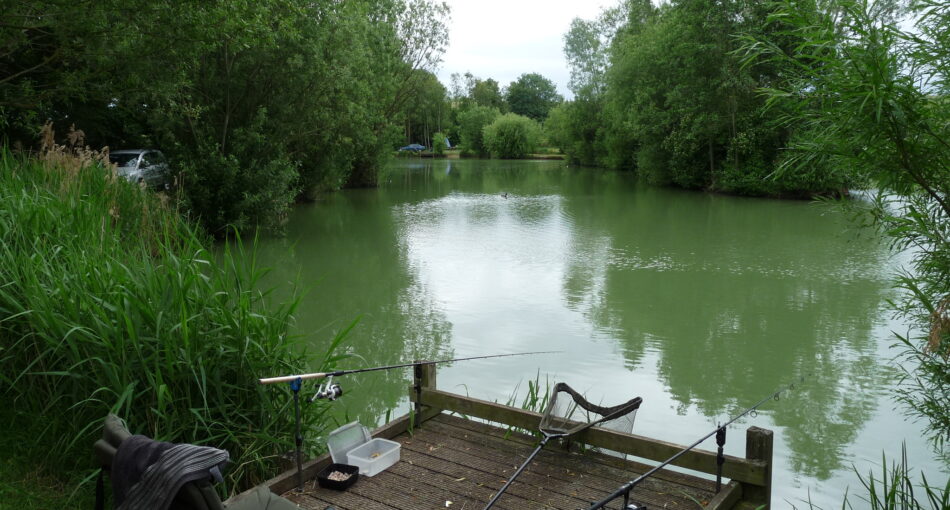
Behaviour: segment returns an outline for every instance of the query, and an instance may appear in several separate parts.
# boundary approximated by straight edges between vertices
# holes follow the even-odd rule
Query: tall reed
[[[887,458],[882,453],[881,473],[879,478],[871,471],[865,479],[855,468],[864,490],[856,496],[861,502],[855,507],[846,496],[842,508],[868,508],[875,510],[944,510],[950,508],[950,479],[942,487],[929,484],[925,475],[921,471],[919,483],[914,480],[911,466],[908,461],[906,446],[903,446],[900,462],[893,462],[889,471]]]
[[[251,255],[230,252],[233,247],[213,256],[205,247],[207,239],[154,194],[117,178],[99,164],[71,168],[22,158],[0,148],[0,404],[16,413],[22,427],[32,427],[38,461],[69,469],[92,467],[90,446],[107,411],[124,417],[133,431],[164,440],[212,445],[230,451],[229,491],[237,491],[273,475],[278,454],[293,448],[293,412],[286,387],[260,387],[256,378],[305,370],[306,353],[295,347],[289,333],[297,301],[274,305],[256,283],[263,273]],[[316,407],[304,414],[309,429],[319,429],[324,408]],[[330,352],[322,360],[326,368],[337,359]]]
[[[892,462],[889,467],[887,456],[882,453],[879,475],[874,472],[877,467],[869,471],[866,478],[854,465],[853,468],[861,484],[861,488],[853,492],[846,490],[840,508],[844,510],[866,509],[873,510],[945,510],[950,508],[950,479],[942,485],[930,485],[925,474],[920,471],[918,481],[908,460],[906,449],[906,445],[902,445],[902,453],[899,462]],[[810,510],[825,510],[812,502],[809,497],[804,502]]]

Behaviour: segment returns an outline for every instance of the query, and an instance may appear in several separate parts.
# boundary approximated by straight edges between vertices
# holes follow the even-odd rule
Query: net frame
[[[539,431],[544,435],[539,444],[515,472],[491,499],[483,510],[489,510],[535,457],[551,439],[567,437],[581,432],[596,425],[627,416],[633,411],[634,415],[642,402],[642,397],[636,397],[624,403],[610,407],[604,407],[591,403],[578,392],[562,381],[553,387],[539,425]],[[589,417],[592,412],[601,418],[580,422],[570,419],[577,408],[585,410]],[[557,414],[560,405],[566,402],[569,408],[562,417]],[[557,398],[563,394],[570,396],[570,401],[565,401],[565,397]],[[633,419],[629,420],[631,432]]]
[[[641,397],[636,397],[619,405],[608,407],[601,406],[591,403],[582,395],[564,382],[559,382],[553,387],[539,425],[539,429],[544,436],[559,437],[564,437],[576,434],[591,427],[624,417],[628,417],[632,412],[634,417],[628,418],[631,431],[636,412],[643,401]],[[585,411],[588,417],[586,422],[573,419],[578,409]],[[600,418],[590,419],[591,414],[598,415]]]

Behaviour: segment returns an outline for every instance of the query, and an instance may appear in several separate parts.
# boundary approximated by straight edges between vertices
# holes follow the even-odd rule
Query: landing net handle
[[[719,446],[720,453],[717,457],[717,465],[718,477],[721,481],[722,457],[722,446],[725,442],[725,429],[733,423],[748,414],[755,413],[758,408],[770,400],[779,400],[781,393],[795,389],[795,382],[781,388],[754,404],[682,450],[637,478],[626,483],[604,499],[591,505],[587,510],[595,510],[606,508],[606,505],[615,499],[622,497],[626,506],[629,499],[631,491],[641,482],[657,472],[714,435],[716,435]],[[801,383],[805,380],[805,376],[801,376]],[[722,482],[717,481],[717,487]]]
[[[642,397],[637,397],[617,406],[609,407],[603,407],[590,403],[579,393],[565,383],[561,382],[556,384],[553,389],[544,413],[539,424],[539,430],[544,436],[541,442],[482,510],[490,510],[509,487],[551,439],[569,437],[579,433],[589,428],[633,413],[634,416],[642,401]],[[588,413],[592,413],[600,417],[586,422],[578,422],[570,419],[576,409],[582,409]],[[570,397],[566,406],[564,403],[565,396]]]

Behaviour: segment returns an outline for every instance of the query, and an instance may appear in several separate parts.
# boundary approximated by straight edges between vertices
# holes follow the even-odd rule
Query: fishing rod
[[[356,369],[345,370],[341,370],[330,372],[321,372],[259,379],[259,384],[270,384],[290,382],[296,379],[306,380],[323,378],[375,371],[387,370],[422,365],[448,363],[458,361],[529,355],[559,353],[563,351],[538,351],[534,352],[528,352],[468,357],[442,360],[432,361],[419,361],[390,365]]]
[[[759,407],[771,400],[779,400],[781,393],[794,389],[796,383],[793,382],[780,388],[746,409],[698,440],[655,467],[635,479],[628,482],[616,490],[609,496],[591,506],[586,510],[596,510],[605,508],[608,503],[617,498],[623,496],[623,502],[622,509],[635,508],[642,508],[629,504],[630,492],[641,482],[714,435],[717,436],[718,453],[717,458],[717,473],[716,492],[718,493],[721,487],[721,479],[723,460],[723,448],[725,441],[725,431],[728,426],[748,414],[754,414]],[[804,375],[799,382],[804,382]]]
[[[365,368],[311,373],[258,379],[259,384],[264,385],[283,383],[289,383],[293,396],[295,416],[295,459],[297,468],[298,492],[303,492],[303,479],[301,454],[303,439],[301,428],[301,414],[299,400],[299,393],[303,380],[316,379],[326,379],[325,383],[321,384],[314,395],[306,400],[309,404],[319,399],[333,401],[342,396],[343,391],[339,384],[333,382],[333,377],[359,373],[388,370],[432,364],[439,364],[471,360],[542,354],[558,353],[562,351],[537,351],[530,352],[477,356],[431,361],[420,361]]]

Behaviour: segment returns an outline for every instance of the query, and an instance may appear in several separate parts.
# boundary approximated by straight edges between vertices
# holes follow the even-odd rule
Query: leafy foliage
[[[541,136],[540,126],[533,119],[512,113],[508,113],[497,118],[490,124],[484,128],[484,143],[493,158],[514,159],[523,158],[535,151]]]
[[[484,128],[495,120],[501,114],[497,109],[489,107],[476,106],[458,114],[459,132],[461,139],[461,144],[464,151],[469,154],[484,156],[489,154],[489,150],[484,139]]]
[[[489,78],[484,80],[476,80],[471,91],[471,99],[475,105],[496,108],[502,113],[506,113],[508,109],[508,105],[500,90],[498,82],[493,79]]]
[[[250,3],[231,0],[192,2],[106,1],[87,3],[42,0],[14,3],[0,14],[0,98],[5,136],[29,145],[34,127],[51,118],[60,129],[72,122],[86,131],[91,145],[117,147],[158,146],[177,163],[194,213],[212,233],[224,233],[229,225],[273,224],[295,197],[349,185],[374,185],[379,164],[397,139],[403,106],[428,76],[418,71],[435,67],[447,42],[447,5],[430,0],[337,1],[265,0]]]
[[[787,80],[769,89],[769,102],[781,113],[783,123],[801,125],[808,136],[791,140],[791,155],[778,170],[782,175],[793,174],[804,168],[820,168],[832,173],[853,173],[876,192],[872,193],[867,218],[892,240],[895,247],[912,253],[911,266],[897,281],[906,291],[895,307],[923,335],[903,338],[906,374],[901,396],[916,414],[927,417],[937,445],[950,438],[950,235],[950,103],[946,100],[950,87],[946,65],[949,56],[950,10],[945,2],[923,1],[912,3],[912,17],[918,25],[914,33],[905,32],[893,20],[893,5],[887,2],[872,3],[844,0],[831,2],[783,2],[771,19],[782,26],[771,38],[746,36],[743,48],[747,56],[780,68]],[[790,47],[779,42],[792,36],[802,42]]]
[[[0,324],[0,403],[15,411],[23,427],[33,427],[34,459],[61,470],[89,468],[89,449],[108,411],[125,417],[133,431],[164,440],[212,445],[229,450],[233,463],[228,475],[232,492],[270,478],[276,470],[276,455],[293,448],[293,413],[282,390],[254,384],[256,378],[279,373],[298,373],[307,369],[306,356],[288,335],[297,301],[276,305],[257,286],[263,271],[254,265],[252,256],[225,251],[214,255],[204,248],[205,238],[157,196],[115,176],[97,164],[68,167],[20,159],[4,150],[0,155],[0,197],[5,205],[0,214],[0,312],[4,319]],[[322,425],[321,410],[306,415],[307,427],[318,431]],[[331,351],[322,361],[328,367],[337,360]]]
[[[527,73],[522,75],[508,86],[505,93],[505,99],[512,113],[528,117],[537,121],[542,121],[548,116],[548,111],[564,99],[557,93],[555,85],[548,79],[537,73]]]
[[[447,147],[446,137],[442,132],[438,132],[433,135],[432,147],[432,151],[437,155],[443,155]]]
[[[404,136],[400,145],[415,143],[434,148],[436,141],[434,133],[450,127],[451,121],[450,115],[451,111],[446,89],[434,74],[425,70],[416,70],[418,84],[402,107],[400,114],[403,119],[404,129]]]
[[[656,7],[646,1],[627,2],[590,22],[576,19],[565,39],[565,52],[571,65],[574,100],[563,108],[556,123],[563,149],[574,163],[633,170],[652,183],[751,195],[798,196],[841,193],[851,182],[849,175],[804,167],[776,178],[772,172],[784,156],[781,150],[790,138],[800,136],[795,126],[780,123],[769,117],[759,89],[781,80],[776,67],[763,63],[744,67],[736,53],[736,33],[769,33],[775,26],[767,22],[769,4],[743,1],[678,0]]]

